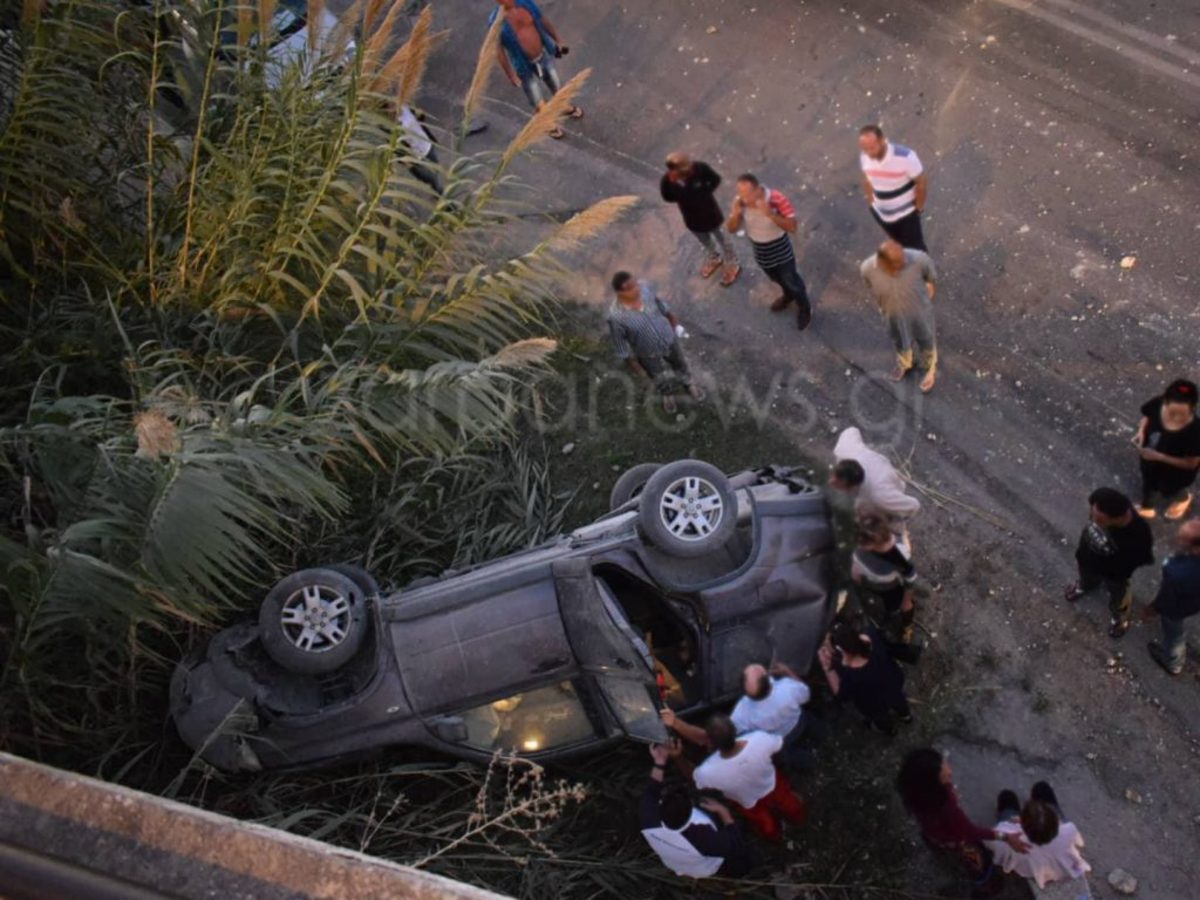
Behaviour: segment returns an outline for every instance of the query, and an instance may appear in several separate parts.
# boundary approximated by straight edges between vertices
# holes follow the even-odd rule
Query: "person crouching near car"
[[[865,509],[860,512],[857,523],[857,546],[852,556],[851,580],[879,597],[890,620],[898,620],[897,636],[900,643],[908,644],[912,642],[915,617],[914,585],[917,575],[907,543],[904,538],[895,534],[885,516],[880,512]]]
[[[800,744],[806,734],[819,732],[822,726],[803,707],[809,702],[811,693],[807,684],[785,665],[776,662],[770,670],[758,663],[746,666],[743,673],[743,694],[729,716],[739,736],[758,731],[781,737],[784,744],[777,758],[782,765],[795,771],[810,769],[815,761],[812,752]],[[663,709],[661,713],[664,724],[689,742],[711,749],[706,730],[679,719],[671,709]]]
[[[759,730],[739,736],[731,719],[727,716],[718,714],[711,717],[705,727],[707,741],[715,750],[695,771],[693,777],[697,788],[720,791],[745,818],[751,829],[759,836],[770,841],[779,841],[782,836],[782,819],[799,825],[806,819],[807,811],[804,803],[794,792],[786,776],[776,768],[773,758],[783,747],[783,738]]]
[[[694,804],[685,784],[664,784],[666,767],[670,759],[679,755],[678,740],[670,746],[654,744],[649,748],[653,766],[641,799],[639,816],[643,836],[665,866],[679,876],[701,878],[716,876],[733,878],[744,876],[750,869],[750,852],[742,829],[727,806],[710,797]]]

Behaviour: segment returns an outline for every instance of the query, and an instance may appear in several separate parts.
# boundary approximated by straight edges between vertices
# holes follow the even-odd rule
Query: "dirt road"
[[[857,423],[907,464],[927,506],[914,533],[924,572],[942,587],[922,616],[954,673],[940,685],[924,684],[925,703],[952,711],[941,745],[950,749],[970,809],[986,820],[996,789],[1049,777],[1086,837],[1100,897],[1115,896],[1104,877],[1119,866],[1138,876],[1142,897],[1187,900],[1198,894],[1200,685],[1195,657],[1182,677],[1170,681],[1145,653],[1156,628],[1138,625],[1120,641],[1110,640],[1100,599],[1069,608],[1060,599],[1090,489],[1105,483],[1136,491],[1136,460],[1128,441],[1140,404],[1178,374],[1199,375],[1196,247],[1200,237],[1200,190],[1194,137],[1200,105],[1200,1],[1148,5],[1126,0],[988,0],[801,2],[797,0],[649,0],[625,4],[556,0],[544,6],[572,49],[562,71],[595,70],[582,99],[588,116],[518,172],[562,216],[610,194],[638,193],[645,201],[580,267],[571,298],[604,305],[607,276],[622,267],[647,275],[672,299],[693,336],[687,346],[726,399],[738,388],[812,453],[827,453],[834,432]],[[937,391],[923,399],[912,381],[895,390],[879,375],[891,366],[886,336],[857,279],[857,265],[882,238],[859,195],[855,137],[858,125],[875,120],[922,155],[932,182],[925,231],[943,276],[937,301],[943,368]],[[768,312],[775,288],[752,269],[729,291],[697,278],[700,249],[656,195],[661,160],[676,148],[712,163],[729,180],[747,170],[792,196],[801,222],[796,248],[815,303],[815,324],[801,335],[789,315]],[[426,104],[435,115],[451,116],[447,98],[463,94],[490,4],[484,0],[441,0],[436,18],[452,35],[431,66]],[[486,112],[493,126],[471,146],[501,145],[525,117],[522,95],[498,76]],[[1143,570],[1138,602],[1151,594],[1158,575]],[[790,382],[795,391],[765,397],[763,386]],[[1160,520],[1155,526],[1161,559],[1169,530]]]

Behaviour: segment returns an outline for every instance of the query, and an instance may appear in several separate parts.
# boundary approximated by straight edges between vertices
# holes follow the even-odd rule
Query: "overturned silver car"
[[[592,524],[525,552],[383,593],[366,571],[343,565],[299,571],[281,580],[263,600],[258,622],[233,625],[178,665],[171,682],[171,711],[181,737],[206,760],[227,772],[318,766],[394,745],[422,746],[458,757],[486,760],[499,750],[541,761],[586,752],[622,739],[662,741],[666,736],[657,711],[665,704],[684,714],[728,701],[740,692],[741,670],[748,661],[780,661],[806,671],[834,612],[831,587],[834,540],[823,494],[787,467],[769,466],[728,476],[705,462],[685,460],[664,465],[642,464],[625,473],[613,489],[611,512]]]

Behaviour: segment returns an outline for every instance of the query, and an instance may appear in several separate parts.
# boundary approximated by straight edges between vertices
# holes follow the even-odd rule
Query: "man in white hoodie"
[[[830,485],[837,490],[854,494],[856,511],[877,511],[885,516],[896,534],[904,536],[907,544],[907,523],[921,510],[919,501],[905,493],[905,483],[886,456],[866,445],[858,427],[851,427],[843,431],[834,447],[835,464],[830,477]]]

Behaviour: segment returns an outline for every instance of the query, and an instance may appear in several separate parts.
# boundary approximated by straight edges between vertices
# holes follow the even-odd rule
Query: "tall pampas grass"
[[[568,81],[540,110],[535,113],[507,147],[502,156],[501,168],[506,168],[516,156],[548,137],[551,132],[574,105],[574,98],[590,75],[591,69],[585,69]]]
[[[544,337],[536,337],[510,343],[482,362],[484,368],[500,369],[527,368],[546,364],[550,355],[558,348],[558,341]]]
[[[464,101],[462,131],[464,136],[471,120],[487,88],[496,65],[499,51],[499,35],[504,23],[503,16],[497,15],[488,32],[481,46],[472,79]]]
[[[377,28],[367,36],[363,62],[363,72],[365,76],[370,77],[376,75],[381,67],[381,61],[394,34],[396,20],[407,0],[393,0],[383,20]]]
[[[548,250],[573,250],[597,235],[621,217],[638,203],[639,198],[633,194],[607,198],[596,203],[574,216],[562,225],[551,237],[547,243]]]
[[[307,0],[307,46],[310,56],[317,54],[321,36],[320,29],[325,8],[325,0]]]
[[[435,37],[431,34],[432,7],[425,7],[414,26],[407,41],[395,51],[373,79],[370,88],[373,93],[393,95],[397,103],[407,103],[415,93],[422,79],[429,56],[435,43]]]

